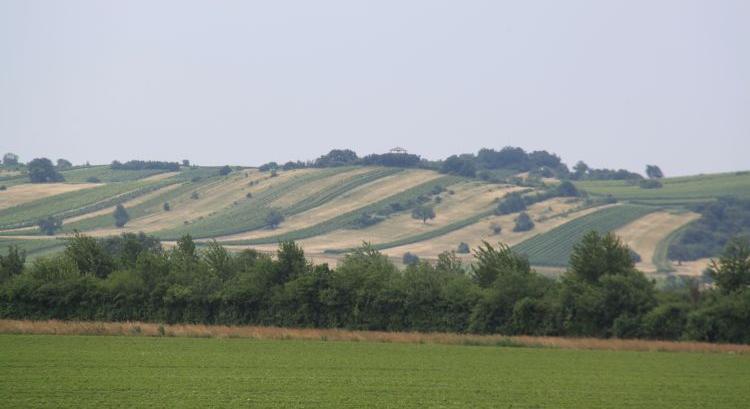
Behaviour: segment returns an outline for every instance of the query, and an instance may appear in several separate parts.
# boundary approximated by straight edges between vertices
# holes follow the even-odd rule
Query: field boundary
[[[425,344],[434,344],[476,346],[523,347],[589,350],[684,352],[705,352],[743,354],[750,354],[750,345],[626,339],[568,338],[560,337],[481,335],[450,333],[392,332],[378,331],[363,331],[336,329],[290,328],[251,326],[234,326],[187,324],[167,324],[136,322],[93,322],[51,320],[43,321],[13,320],[0,320],[0,334],[73,335],[171,337],[216,338],[238,338],[260,340],[289,340]]]

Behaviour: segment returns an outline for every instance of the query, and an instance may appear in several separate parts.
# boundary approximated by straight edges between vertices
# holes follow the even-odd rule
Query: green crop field
[[[579,242],[586,233],[592,230],[604,233],[614,230],[657,209],[653,207],[636,205],[621,205],[606,208],[568,222],[543,234],[535,236],[513,247],[515,251],[526,254],[533,265],[550,266],[566,266],[574,245]]]
[[[465,179],[460,177],[452,176],[443,176],[436,179],[429,181],[399,192],[363,207],[340,215],[331,219],[323,221],[312,226],[283,234],[255,239],[249,240],[224,241],[223,244],[246,245],[269,244],[278,242],[284,240],[299,240],[323,234],[339,229],[351,227],[354,222],[362,213],[375,212],[386,207],[391,203],[413,200],[422,195],[427,194],[433,190],[435,186],[446,187]]]
[[[714,200],[718,197],[727,196],[750,197],[750,172],[728,173],[662,179],[663,187],[656,189],[644,189],[636,185],[630,184],[626,181],[585,181],[576,183],[577,187],[595,195],[603,195],[610,194],[619,200],[623,200],[658,205],[672,205],[689,204]]]
[[[750,400],[750,356],[725,354],[567,350],[554,349],[309,341],[266,341],[237,339],[167,338],[163,337],[0,335],[0,398],[3,407],[181,407],[324,408],[734,408],[745,408]]]
[[[56,195],[0,210],[0,228],[6,228],[26,227],[34,225],[38,219],[52,215],[63,217],[71,217],[108,207],[114,205],[176,182],[175,180],[163,180],[161,181],[137,181],[114,183]]]
[[[3,237],[0,237],[0,255],[6,255],[8,246],[16,246],[20,249],[26,252],[27,257],[27,261],[37,257],[59,251],[63,249],[66,243],[65,240],[50,238],[51,239],[27,240],[21,240]]]
[[[109,165],[100,166],[82,167],[61,172],[67,183],[79,183],[88,182],[88,178],[98,178],[102,183],[121,182],[132,181],[165,172],[164,170],[115,170],[111,169]]]

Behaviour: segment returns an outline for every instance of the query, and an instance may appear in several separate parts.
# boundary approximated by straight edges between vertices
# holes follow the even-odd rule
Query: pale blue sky
[[[560,154],[570,166],[581,158],[593,166],[622,167],[641,171],[646,163],[658,163],[668,175],[750,169],[750,1],[707,0],[591,1],[184,1],[62,1],[0,0],[0,152],[15,151],[25,160],[40,156],[98,163],[136,158],[177,160],[187,158],[199,164],[258,164],[269,160],[312,159],[330,149],[349,147],[361,154],[381,152],[397,144],[432,159],[486,147],[521,146],[528,150],[545,149]]]

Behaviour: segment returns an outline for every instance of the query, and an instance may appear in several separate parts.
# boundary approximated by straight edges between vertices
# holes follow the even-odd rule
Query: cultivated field
[[[315,341],[153,337],[35,335],[0,335],[0,393],[4,407],[255,407],[295,407],[506,408],[642,408],[744,408],[750,397],[750,359],[747,355],[577,350],[483,346]]]

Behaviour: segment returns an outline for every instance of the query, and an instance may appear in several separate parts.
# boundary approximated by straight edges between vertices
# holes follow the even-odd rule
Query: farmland
[[[607,351],[350,342],[300,341],[270,341],[234,339],[96,336],[0,335],[0,393],[7,407],[100,407],[113,405],[135,407],[169,406],[173,407],[238,406],[265,407],[477,407],[558,407],[741,408],[749,399],[750,362],[748,356],[721,354]]]
[[[729,173],[668,178],[662,180],[663,187],[656,189],[644,189],[635,184],[624,181],[585,181],[576,183],[577,187],[595,195],[603,195],[610,194],[619,200],[625,200],[638,203],[657,205],[683,205],[711,201],[721,196],[727,196],[750,197],[750,172]]]
[[[515,246],[515,250],[527,255],[533,264],[548,266],[566,266],[574,245],[589,231],[593,230],[604,233],[614,230],[655,210],[653,207],[634,205],[620,205],[606,208],[573,220],[546,233],[535,236]]]

